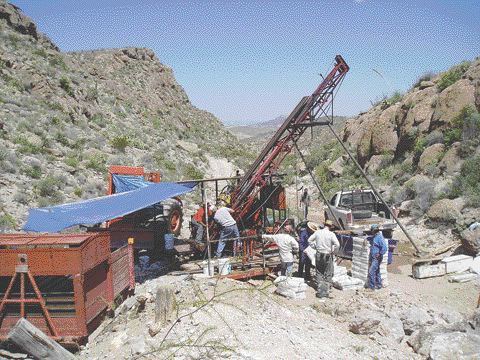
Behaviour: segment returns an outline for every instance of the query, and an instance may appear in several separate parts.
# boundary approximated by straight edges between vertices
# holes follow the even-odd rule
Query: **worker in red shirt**
[[[203,243],[203,236],[204,230],[207,225],[207,222],[205,214],[205,208],[204,206],[200,206],[200,207],[194,215],[193,214],[192,221],[192,226],[196,231],[195,241],[199,243]],[[212,207],[209,202],[208,204],[207,202],[208,213],[208,217],[209,221],[213,218],[213,211]]]

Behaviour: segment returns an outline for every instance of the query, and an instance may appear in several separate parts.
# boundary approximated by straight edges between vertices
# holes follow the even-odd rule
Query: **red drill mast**
[[[294,145],[305,131],[306,127],[297,125],[314,121],[317,115],[326,115],[326,111],[333,101],[334,95],[334,90],[339,84],[349,70],[348,66],[340,55],[335,56],[335,63],[334,67],[328,75],[317,88],[312,95],[303,97],[296,107],[265,147],[251,167],[245,174],[232,193],[232,207],[235,211],[235,218],[238,220],[243,218],[252,211],[252,206],[255,202],[261,190],[267,185],[269,176],[276,173],[281,163],[288,153],[290,153]]]

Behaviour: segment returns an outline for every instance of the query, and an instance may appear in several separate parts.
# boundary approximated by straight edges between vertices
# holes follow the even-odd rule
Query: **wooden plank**
[[[156,295],[155,304],[155,323],[149,329],[149,333],[152,337],[156,335],[162,328],[171,318],[174,311],[176,302],[174,290],[172,286],[167,285],[158,287]]]
[[[29,322],[28,320],[21,318],[11,330],[8,335],[8,340],[15,344],[21,349],[34,357],[38,359],[53,360],[62,360],[75,359],[74,355],[73,355]]]

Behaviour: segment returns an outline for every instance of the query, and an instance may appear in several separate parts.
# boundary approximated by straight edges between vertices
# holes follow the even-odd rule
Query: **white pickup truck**
[[[331,219],[337,226],[346,230],[351,230],[355,233],[360,234],[370,230],[370,224],[378,224],[385,237],[390,238],[394,229],[397,225],[386,206],[378,199],[372,190],[369,189],[365,190],[340,191],[333,196],[329,203],[334,215],[333,216],[328,206],[324,206],[325,215],[325,219]],[[393,207],[391,209],[394,214],[397,210]]]

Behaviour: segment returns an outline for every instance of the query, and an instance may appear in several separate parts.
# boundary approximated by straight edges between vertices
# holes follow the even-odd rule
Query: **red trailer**
[[[67,345],[74,343],[80,344],[85,342],[89,334],[97,328],[106,312],[116,301],[124,299],[134,288],[135,284],[133,264],[133,239],[125,246],[111,252],[110,237],[108,232],[100,233],[31,235],[27,234],[0,234],[0,341],[4,341],[9,331],[21,317],[28,319],[34,325],[56,340]]]

